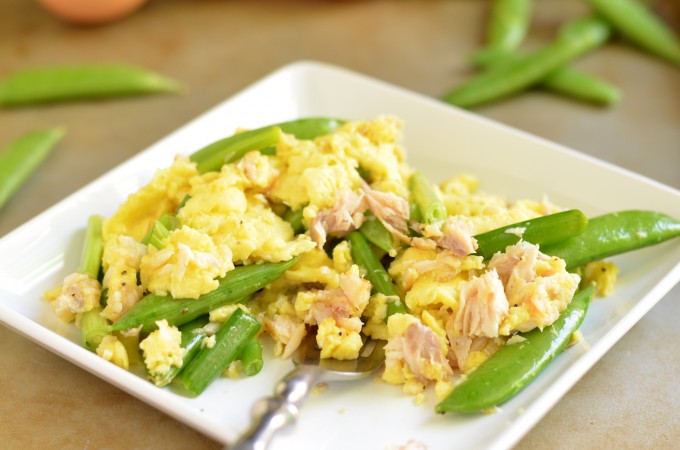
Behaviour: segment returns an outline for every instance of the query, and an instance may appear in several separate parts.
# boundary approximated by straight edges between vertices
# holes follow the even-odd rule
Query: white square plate
[[[45,347],[146,402],[223,443],[231,442],[249,425],[251,405],[258,399],[270,394],[276,381],[293,366],[290,362],[269,358],[261,375],[243,380],[218,379],[200,398],[188,399],[158,387],[97,357],[80,346],[76,329],[57,320],[40,295],[76,268],[83,229],[89,214],[111,215],[126,196],[148,182],[157,168],[168,166],[176,153],[188,154],[213,141],[231,134],[237,127],[255,127],[305,116],[328,116],[352,119],[370,118],[382,114],[393,114],[405,120],[405,145],[411,163],[436,181],[464,172],[478,175],[483,191],[501,194],[510,199],[547,197],[565,207],[581,208],[588,216],[623,209],[655,209],[680,218],[680,192],[607,163],[394,86],[324,64],[301,62],[284,67],[218,106],[48,210],[0,240],[0,321]],[[426,444],[429,450],[451,448],[469,449],[510,448],[563,396],[574,383],[680,279],[680,242],[671,242],[616,258],[622,270],[614,296],[594,302],[581,329],[585,340],[559,356],[537,380],[494,414],[478,416],[435,415],[433,398],[418,406],[397,387],[373,380],[331,384],[328,390],[307,400],[296,429],[275,442],[276,449],[380,449],[403,445],[412,440]]]

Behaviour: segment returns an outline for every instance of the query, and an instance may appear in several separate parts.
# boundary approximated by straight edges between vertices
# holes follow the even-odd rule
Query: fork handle
[[[321,379],[322,371],[316,366],[298,366],[276,384],[273,396],[261,399],[255,404],[252,411],[253,421],[251,426],[233,447],[228,447],[232,450],[265,450],[277,432],[295,423],[299,415],[299,410],[311,389]]]

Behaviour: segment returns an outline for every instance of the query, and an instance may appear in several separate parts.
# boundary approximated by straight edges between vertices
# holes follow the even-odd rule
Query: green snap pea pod
[[[214,290],[195,299],[175,299],[168,295],[150,294],[146,296],[111,326],[112,330],[124,331],[142,326],[142,331],[148,332],[156,328],[155,322],[165,318],[169,324],[179,326],[207,313],[213,309],[240,301],[279,278],[283,273],[297,262],[298,256],[288,261],[277,263],[256,264],[245,266],[240,266],[230,271],[219,282],[219,286]]]
[[[447,210],[433,186],[421,172],[414,172],[409,179],[409,186],[413,202],[417,205],[424,222],[430,224],[443,221],[447,216]]]
[[[258,150],[270,147],[278,143],[281,137],[281,131],[279,127],[275,126],[268,126],[235,134],[231,136],[217,141],[197,151],[190,156],[190,159],[196,163],[198,172],[203,173],[214,171],[219,171],[223,165],[237,161],[247,153],[254,150]]]
[[[547,88],[554,92],[582,100],[603,105],[611,105],[617,103],[621,98],[621,92],[617,87],[606,81],[584,72],[568,67],[564,67],[555,71],[542,80],[540,86]]]
[[[177,83],[165,77],[140,68],[117,64],[104,64],[100,65],[74,65],[39,68],[14,73],[0,80],[0,106],[14,106],[75,100],[96,99],[157,93],[177,92],[180,88]]]
[[[276,124],[284,133],[292,135],[301,140],[309,140],[332,133],[342,126],[346,122],[343,120],[335,118],[316,117],[314,118],[305,118]]]
[[[103,250],[102,233],[103,217],[98,215],[92,215],[88,219],[78,272],[86,275],[92,279],[97,280],[99,275]],[[90,350],[94,351],[109,332],[110,323],[105,318],[101,316],[101,306],[97,305],[92,309],[81,314],[79,319],[82,341],[84,346]]]
[[[532,11],[532,0],[493,0],[490,18],[487,29],[486,44],[486,48],[492,51],[511,52],[517,49],[524,39],[530,26]]]
[[[64,130],[60,128],[51,128],[27,133],[16,139],[0,152],[0,209],[7,202],[35,171],[51,152],[64,135]]]
[[[658,18],[641,2],[634,0],[588,0],[588,2],[598,14],[611,23],[613,27],[627,38],[642,48],[675,64],[680,64],[680,41],[673,31]]]
[[[610,32],[609,26],[601,20],[589,18],[580,20],[567,25],[553,43],[540,50],[527,55],[519,60],[508,63],[483,73],[460,85],[445,96],[443,101],[457,106],[467,108],[486,103],[519,92],[539,83],[550,74],[603,43],[609,38]]]
[[[252,340],[261,328],[261,324],[257,318],[238,308],[222,326],[215,336],[215,343],[213,347],[204,347],[198,353],[180,372],[176,378],[187,391],[194,395],[199,395],[206,389],[208,385],[223,373],[233,361],[239,357],[250,340]]]
[[[368,215],[359,229],[359,231],[367,241],[389,254],[395,250],[394,238],[390,232],[382,223],[378,218],[372,215]]]
[[[304,207],[299,209],[295,210],[290,209],[284,213],[283,218],[286,221],[290,224],[295,234],[299,234],[304,232],[305,227],[304,226],[303,218]]]
[[[352,257],[355,263],[367,272],[365,276],[371,283],[374,293],[381,293],[388,298],[387,309],[387,317],[397,313],[407,313],[406,307],[401,299],[398,295],[391,279],[364,237],[360,232],[356,231],[350,234],[347,239],[350,244]]]
[[[263,347],[256,336],[247,342],[239,358],[241,362],[243,370],[246,376],[253,376],[258,374],[261,370],[264,364],[262,355],[263,351]]]
[[[560,94],[602,105],[610,105],[619,101],[621,97],[620,90],[615,86],[599,78],[581,71],[565,66],[554,71],[539,82],[539,86]],[[495,55],[493,60],[488,61],[478,60],[478,65],[484,67],[491,68],[514,61],[521,59],[522,55],[504,54],[502,55]]]
[[[628,210],[603,215],[590,219],[584,231],[578,235],[560,242],[542,247],[541,251],[546,254],[559,257],[565,260],[569,269],[577,267],[592,261],[599,260],[633,250],[656,244],[680,236],[680,222],[665,214],[653,211],[635,210]]]
[[[172,365],[167,373],[154,376],[154,383],[161,387],[170,384],[181,371],[183,367],[186,367],[189,363],[198,353],[201,349],[201,345],[206,336],[203,327],[209,323],[208,315],[204,315],[185,324],[178,328],[181,333],[181,346],[184,350],[183,361],[182,365],[179,367]]]
[[[504,251],[508,246],[516,244],[521,238],[528,242],[541,245],[541,249],[545,245],[553,244],[578,235],[584,231],[588,223],[586,216],[580,210],[568,210],[557,213],[539,217],[499,228],[475,236],[478,244],[477,254],[484,257],[484,259],[490,259],[495,253]]]
[[[235,134],[231,136],[217,141],[193,153],[189,158],[196,163],[199,173],[214,171],[219,171],[223,164],[235,162],[250,151],[259,150],[267,154],[275,154],[271,147],[278,143],[281,137],[280,132],[294,135],[297,139],[311,139],[328,134],[340,127],[344,122],[338,119],[328,118],[306,118],[297,120],[271,125]]]
[[[501,404],[511,398],[537,377],[540,373],[568,344],[572,335],[581,325],[592,297],[593,287],[577,292],[566,309],[553,324],[541,330],[536,329],[520,335],[525,339],[514,344],[504,346],[466,377],[467,378],[454,388],[450,395],[435,407],[436,412],[441,413],[451,412],[464,413],[482,412]]]

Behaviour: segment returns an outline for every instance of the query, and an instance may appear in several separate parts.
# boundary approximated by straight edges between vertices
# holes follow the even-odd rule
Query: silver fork
[[[308,334],[292,358],[297,367],[279,381],[275,387],[273,396],[261,399],[252,407],[253,422],[250,428],[230,450],[265,450],[277,432],[294,424],[299,417],[300,409],[313,386],[322,381],[348,381],[366,377],[374,373],[384,362],[384,341],[367,339],[364,344],[357,359],[351,360],[321,359],[314,334]]]

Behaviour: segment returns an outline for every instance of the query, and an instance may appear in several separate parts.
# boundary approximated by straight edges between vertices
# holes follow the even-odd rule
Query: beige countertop
[[[481,42],[487,1],[267,1],[154,0],[137,14],[117,24],[96,28],[71,28],[50,18],[32,1],[0,0],[0,75],[31,66],[79,61],[122,61],[145,66],[178,79],[187,88],[183,94],[93,103],[79,103],[0,111],[0,146],[26,131],[59,123],[68,129],[67,137],[34,177],[0,213],[0,237],[204,111],[281,66],[297,60],[317,60],[343,66],[437,98],[470,74],[464,57]],[[518,449],[619,448],[677,448],[680,437],[680,337],[680,288],[676,286],[556,405],[518,445]],[[0,408],[0,448],[165,448],[219,448],[218,444],[0,325],[0,385],[5,386]],[[620,85],[624,94],[623,102],[606,110],[542,92],[534,92],[476,110],[482,115],[566,145],[640,173],[680,189],[680,70],[617,41],[579,61],[576,65]],[[551,38],[557,24],[586,11],[582,2],[566,0],[539,1],[528,46],[539,45]]]

